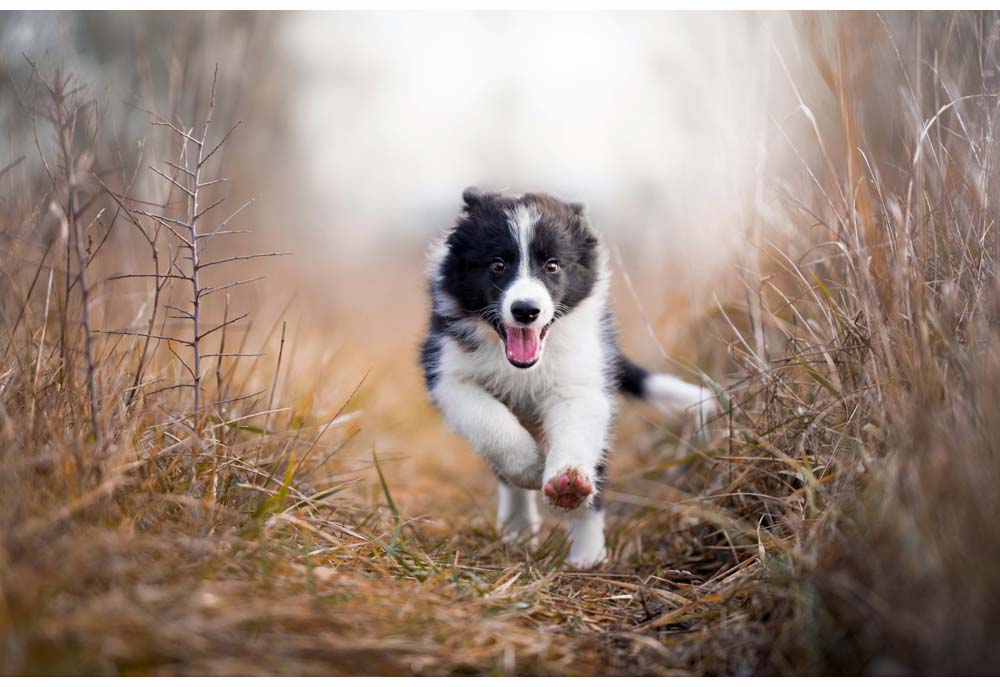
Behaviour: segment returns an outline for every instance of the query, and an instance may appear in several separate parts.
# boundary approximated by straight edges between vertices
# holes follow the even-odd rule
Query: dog
[[[509,538],[535,535],[541,527],[535,492],[540,491],[549,506],[568,517],[570,545],[566,563],[579,570],[595,567],[606,559],[602,494],[618,393],[649,400],[667,412],[690,411],[702,425],[715,402],[709,390],[666,374],[653,374],[627,359],[618,347],[615,320],[609,303],[610,271],[604,245],[588,219],[584,204],[564,201],[541,192],[521,195],[483,192],[473,187],[463,191],[464,208],[454,225],[432,244],[427,272],[431,306],[429,329],[420,356],[429,395],[451,430],[463,437],[487,462],[499,480],[498,528]]]

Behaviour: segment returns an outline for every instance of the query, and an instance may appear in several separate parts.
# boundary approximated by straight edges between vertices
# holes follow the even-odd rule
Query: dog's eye
[[[493,272],[500,273],[504,271],[506,266],[502,259],[497,258],[493,260],[490,264],[490,268]]]
[[[556,273],[560,271],[560,266],[557,260],[553,259],[549,259],[545,264],[544,268],[546,272],[552,274]]]

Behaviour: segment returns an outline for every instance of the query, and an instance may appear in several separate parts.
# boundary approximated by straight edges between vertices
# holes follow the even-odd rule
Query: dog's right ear
[[[463,191],[462,196],[466,209],[472,209],[481,205],[485,196],[476,186],[470,186]]]

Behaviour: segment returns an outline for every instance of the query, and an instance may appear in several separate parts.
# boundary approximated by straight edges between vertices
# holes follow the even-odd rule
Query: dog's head
[[[455,226],[447,236],[435,277],[439,288],[452,304],[456,316],[484,320],[495,330],[511,364],[520,368],[530,368],[540,359],[545,338],[559,318],[569,313],[591,293],[602,269],[597,236],[590,227],[581,204],[564,202],[545,194],[510,195],[498,193],[484,193],[471,187],[463,193],[464,209]]]

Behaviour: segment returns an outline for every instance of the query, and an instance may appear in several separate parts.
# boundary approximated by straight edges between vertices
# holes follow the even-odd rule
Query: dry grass
[[[10,674],[694,674],[996,671],[1000,635],[990,621],[998,615],[1000,461],[994,441],[1000,387],[1000,303],[996,275],[997,19],[990,14],[895,18],[888,26],[876,15],[801,18],[802,39],[821,85],[795,85],[805,101],[813,90],[834,101],[833,116],[802,110],[787,122],[775,122],[778,135],[803,126],[811,143],[800,168],[767,187],[779,192],[753,215],[748,233],[755,245],[738,278],[719,287],[719,307],[691,317],[692,341],[716,341],[687,351],[718,383],[726,412],[715,421],[713,440],[693,449],[660,418],[639,406],[623,412],[609,494],[611,563],[593,574],[564,572],[563,533],[555,526],[536,551],[501,543],[492,525],[492,485],[484,468],[458,440],[445,434],[423,398],[410,339],[373,342],[362,329],[333,356],[326,355],[323,324],[301,311],[246,330],[236,322],[192,341],[188,324],[166,318],[184,306],[183,238],[136,209],[167,216],[191,208],[171,179],[145,180],[151,173],[101,136],[99,106],[82,94],[65,158],[38,181],[3,167],[2,357],[0,357],[0,670]],[[136,270],[136,244],[160,276],[146,280],[145,292],[115,293],[107,277]],[[147,152],[162,172],[186,162],[184,135]],[[249,353],[255,340],[268,355],[258,358],[209,358],[196,372],[185,341],[211,352]],[[423,302],[415,294],[397,325],[418,336]],[[227,300],[207,305],[202,332],[231,319]],[[50,206],[82,209],[63,229]],[[194,402],[188,387],[157,391],[197,378],[204,397]],[[52,94],[26,88],[32,108],[52,101]],[[238,256],[238,248],[213,246],[215,258]],[[400,280],[419,280],[419,271],[400,265]],[[235,270],[216,281],[249,279],[254,273]],[[95,330],[134,330],[146,336],[103,335]],[[81,274],[93,274],[91,295],[79,288]],[[214,226],[240,204],[222,204]],[[357,359],[382,361],[366,374]]]

